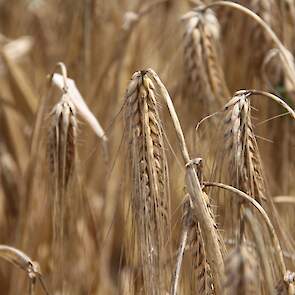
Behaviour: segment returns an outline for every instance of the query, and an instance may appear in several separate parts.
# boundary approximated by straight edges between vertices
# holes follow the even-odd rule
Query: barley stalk
[[[0,257],[5,260],[20,268],[26,272],[30,280],[29,291],[29,295],[34,295],[35,285],[35,283],[37,279],[40,281],[42,288],[46,295],[49,295],[49,293],[44,282],[42,278],[41,271],[39,264],[33,260],[23,252],[13,247],[4,245],[0,245]]]
[[[10,246],[0,245],[0,257],[19,267],[28,273],[28,276],[32,279],[36,277],[36,276],[40,274],[40,267],[37,263],[32,261],[26,254],[19,250]]]
[[[254,198],[234,187],[220,183],[212,182],[204,182],[205,187],[206,186],[215,186],[225,190],[227,190],[233,193],[242,198],[250,203],[259,211],[261,215],[264,219],[267,226],[268,226],[269,232],[273,241],[274,246],[277,252],[276,256],[282,277],[283,277],[286,272],[286,266],[284,261],[283,254],[278,237],[275,230],[269,217],[263,208]]]
[[[230,170],[234,181],[234,185],[240,188],[249,194],[254,196],[261,204],[265,194],[265,187],[264,180],[258,148],[251,121],[250,104],[249,99],[247,94],[240,94],[235,96],[226,104],[225,108],[228,112],[225,119],[225,124],[226,128],[225,135],[226,147],[228,150],[230,161]]]
[[[133,214],[140,254],[143,273],[145,292],[151,294],[158,294],[167,284],[167,274],[160,266],[164,259],[170,255],[169,251],[170,231],[170,211],[167,172],[167,162],[164,150],[163,131],[158,109],[158,103],[155,96],[155,89],[153,83],[144,71],[134,73],[128,87],[125,98],[127,103],[126,107],[127,111],[126,121],[128,132],[130,163],[133,183],[132,202]]]
[[[252,89],[250,90],[243,90],[237,91],[235,95],[237,96],[239,95],[254,96],[260,95],[271,99],[280,105],[287,110],[287,111],[294,120],[295,118],[295,111],[283,100],[279,97],[271,93],[264,91]]]
[[[68,223],[66,221],[66,217],[69,201],[68,188],[73,179],[76,163],[76,143],[77,129],[76,110],[67,93],[65,93],[54,107],[51,113],[50,120],[51,119],[48,136],[48,149],[49,169],[52,187],[53,201],[53,247],[54,265],[59,268],[61,274],[57,277],[55,277],[56,280],[55,284],[59,284],[57,281],[62,281],[64,274],[63,266],[65,257],[64,256],[65,227]]]
[[[237,3],[229,1],[217,1],[208,5],[198,8],[201,10],[212,8],[216,6],[227,6],[238,10],[244,13],[249,16],[258,23],[267,34],[274,43],[279,50],[281,59],[282,59],[284,70],[294,87],[295,83],[295,75],[294,58],[287,48],[285,47],[277,36],[267,23],[260,17],[249,9]]]
[[[173,275],[171,286],[171,290],[170,294],[173,295],[177,295],[178,285],[179,285],[181,268],[184,254],[187,243],[189,230],[188,217],[190,206],[189,200],[187,195],[187,200],[184,202],[183,207],[182,229],[179,247],[178,248],[178,252],[176,262],[176,266],[175,271]]]
[[[267,198],[267,208],[271,215],[277,231],[286,244],[290,246],[290,241],[280,223],[278,214],[272,200],[267,193],[265,183],[263,170],[255,134],[254,134],[251,120],[250,105],[250,99],[252,95],[263,95],[272,99],[287,109],[289,113],[293,116],[294,111],[292,111],[290,107],[279,98],[267,92],[255,90],[242,90],[237,92],[231,100],[226,104],[225,108],[228,112],[225,120],[226,130],[225,135],[226,143],[226,147],[229,151],[231,173],[234,185],[255,198],[261,205]]]
[[[186,74],[188,78],[189,86],[192,90],[192,95],[202,101],[208,108],[214,101],[219,106],[229,94],[220,62],[218,43],[219,33],[219,24],[212,10],[209,9],[202,12],[196,11],[198,12],[192,11],[183,16],[182,19],[186,21],[186,29],[184,37],[185,44],[184,51],[186,70]]]
[[[196,217],[193,212],[193,208],[190,199],[189,195],[187,195],[184,202],[183,207],[183,222],[182,231],[178,253],[177,257],[175,273],[172,281],[171,294],[176,295],[180,279],[180,273],[182,261],[185,249],[187,244],[191,257],[192,264],[191,285],[191,290],[192,294],[214,294],[213,284],[212,280],[210,267],[207,260],[207,255],[206,255],[204,242],[199,224]]]
[[[205,245],[208,257],[208,261],[212,271],[214,286],[217,294],[222,293],[222,282],[224,273],[223,252],[220,246],[219,236],[216,231],[215,222],[210,215],[203,194],[200,183],[195,170],[194,166],[190,164],[191,160],[188,151],[181,126],[172,101],[168,92],[164,85],[156,73],[151,69],[148,70],[159,88],[160,93],[168,107],[174,126],[176,132],[186,169],[187,174],[186,181],[188,192],[191,197],[195,214],[198,218],[199,223],[204,236]]]

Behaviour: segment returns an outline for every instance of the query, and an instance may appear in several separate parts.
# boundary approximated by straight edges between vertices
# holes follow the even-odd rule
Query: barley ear
[[[128,86],[125,97],[126,103],[126,126],[128,133],[128,146],[130,162],[131,178],[133,182],[132,201],[133,218],[135,226],[136,239],[138,244],[141,260],[140,262],[143,273],[144,288],[147,293],[154,294],[158,294],[167,287],[169,274],[161,266],[165,258],[171,257],[170,246],[170,206],[168,182],[168,169],[164,146],[163,129],[159,113],[159,109],[155,94],[155,88],[153,83],[145,71],[141,71],[134,73]]]

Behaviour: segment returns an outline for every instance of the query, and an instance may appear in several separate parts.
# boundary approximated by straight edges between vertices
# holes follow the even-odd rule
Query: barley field
[[[0,0],[0,295],[113,295],[118,294],[187,295],[289,295],[295,293],[295,0],[239,0],[235,1],[193,0]]]

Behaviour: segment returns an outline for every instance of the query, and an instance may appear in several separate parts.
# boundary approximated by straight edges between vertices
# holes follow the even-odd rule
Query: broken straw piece
[[[76,86],[75,81],[69,78],[66,78],[67,85],[68,89],[67,90],[70,98],[77,109],[86,122],[87,121],[90,126],[94,131],[98,137],[102,139],[103,141],[107,141],[107,138],[103,129],[98,121],[88,107],[78,89]],[[64,87],[64,78],[61,74],[54,73],[52,80],[55,85],[63,91]]]

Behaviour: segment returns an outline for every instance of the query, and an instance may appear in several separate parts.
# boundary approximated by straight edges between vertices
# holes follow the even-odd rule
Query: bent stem
[[[267,97],[273,100],[279,104],[288,111],[288,112],[295,120],[295,111],[285,102],[279,97],[271,93],[264,91],[252,89],[248,90],[243,90],[236,92],[237,95],[241,94],[245,94],[245,95],[249,94],[251,96],[255,96],[259,95]]]
[[[252,11],[249,9],[239,4],[229,1],[216,1],[205,6],[201,6],[198,10],[202,11],[203,10],[217,6],[225,6],[233,8],[238,10],[244,13],[256,21],[263,29],[268,35],[275,44],[279,50],[281,54],[283,64],[287,74],[289,76],[290,82],[291,80],[294,87],[295,85],[295,73],[294,69],[290,64],[290,54],[286,47],[285,47],[274,32],[264,20]]]
[[[274,228],[267,214],[262,206],[252,197],[243,192],[238,189],[231,186],[220,183],[212,182],[204,182],[204,186],[206,187],[213,186],[221,188],[231,192],[246,200],[254,206],[259,212],[265,221],[269,229],[270,234],[273,241],[273,243],[278,255],[278,261],[281,271],[283,277],[286,272],[286,268],[285,264],[281,247],[277,236]]]

